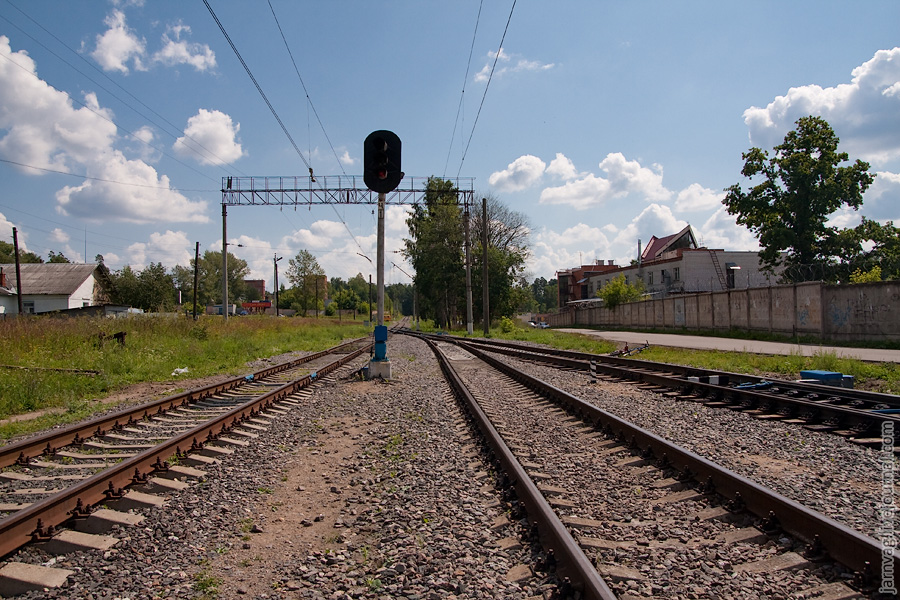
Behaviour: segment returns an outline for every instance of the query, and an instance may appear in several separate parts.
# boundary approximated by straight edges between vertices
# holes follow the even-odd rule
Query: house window
[[[23,301],[22,305],[23,307],[23,312],[27,314],[35,314],[35,306],[34,301]]]
[[[653,271],[649,271],[648,274],[648,285],[653,285],[654,281]]]
[[[680,279],[680,268],[678,267],[674,267],[673,270],[673,277],[675,281],[679,281]]]

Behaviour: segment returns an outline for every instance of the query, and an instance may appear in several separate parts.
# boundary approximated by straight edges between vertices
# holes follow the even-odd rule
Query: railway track
[[[290,398],[372,349],[372,339],[363,338],[222,383],[188,391],[0,447],[0,556],[7,556],[25,544],[35,541],[67,551],[85,540],[65,526],[78,524],[97,514],[99,506],[129,499],[134,501],[147,500],[139,490],[149,486],[164,490],[184,486],[179,480],[204,475],[199,468],[235,447],[246,446],[265,429],[269,421],[290,408]],[[103,517],[108,520],[116,518],[104,510]]]
[[[859,597],[842,582],[851,577],[859,591],[873,593],[875,568],[882,563],[880,543],[558,389],[551,387],[468,344],[440,336],[430,340],[457,394],[464,399],[517,495],[513,508],[524,508],[570,584],[586,598],[612,598],[633,592],[639,596],[706,597],[710,589],[721,591],[721,597],[740,597],[741,578],[764,578],[773,591],[791,597]]]
[[[663,363],[563,350],[540,348],[517,343],[478,339],[465,339],[465,344],[528,361],[579,371],[589,374],[657,387],[660,391],[667,390],[683,400],[700,402],[708,406],[744,411],[762,418],[773,418],[800,425],[811,430],[834,433],[858,444],[881,448],[884,430],[893,432],[896,453],[900,453],[900,396],[801,382],[770,379],[744,374],[738,374]],[[446,335],[432,339],[449,339]]]

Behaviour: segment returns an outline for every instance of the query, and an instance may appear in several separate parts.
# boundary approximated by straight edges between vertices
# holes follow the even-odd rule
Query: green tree
[[[306,311],[317,309],[317,296],[320,303],[324,300],[326,289],[320,282],[324,280],[325,273],[313,254],[304,249],[299,251],[295,257],[290,259],[286,275],[293,287],[295,297],[299,310],[306,314]]]
[[[62,252],[56,253],[51,250],[48,255],[48,263],[72,263]]]
[[[526,285],[522,280],[529,251],[528,246],[530,228],[527,218],[521,213],[512,210],[492,195],[486,195],[487,216],[489,305],[491,319],[506,316],[511,316],[520,312],[524,298],[516,288]],[[483,211],[479,208],[471,210],[471,239],[473,263],[473,298],[482,298],[482,278],[474,275],[482,272],[483,260],[482,240],[485,225]],[[483,310],[483,302],[473,302],[473,312],[479,321]]]
[[[727,194],[723,202],[728,213],[737,216],[737,223],[747,226],[757,237],[761,246],[760,259],[766,269],[771,270],[780,265],[786,266],[785,278],[792,282],[810,278],[801,267],[833,261],[840,253],[839,230],[826,225],[829,216],[843,206],[859,209],[863,194],[873,180],[868,163],[858,160],[851,165],[840,166],[849,160],[848,154],[837,151],[839,139],[826,121],[818,117],[801,117],[796,123],[796,128],[785,136],[783,143],[774,148],[774,156],[758,148],[752,148],[741,156],[745,162],[741,175],[759,181],[745,193],[738,183],[726,189]]]
[[[419,313],[424,317],[433,319],[438,327],[449,328],[458,317],[458,309],[465,290],[465,281],[463,247],[462,209],[458,202],[458,192],[452,182],[432,177],[427,181],[424,203],[415,205],[407,222],[411,238],[404,239],[404,254],[416,271],[415,286],[418,291]]]
[[[882,280],[893,280],[900,279],[900,228],[895,227],[892,221],[882,224],[864,217],[857,227],[842,231],[841,236],[843,244],[842,253],[847,272],[858,270],[862,272],[871,272],[877,267]]]
[[[171,275],[167,274],[165,267],[160,263],[152,263],[140,271],[135,271],[128,265],[111,275],[112,292],[111,299],[114,303],[126,305],[148,311],[169,311],[174,308],[176,299],[174,281]]]
[[[199,306],[205,306],[221,303],[222,299],[222,251],[205,251],[200,257],[198,269],[198,280],[197,301]],[[229,303],[233,303],[246,296],[246,287],[244,280],[250,272],[247,262],[228,252],[228,289]],[[174,283],[182,292],[183,301],[190,303],[193,299],[193,287],[194,259],[191,259],[189,267],[176,266],[173,270]]]
[[[0,264],[15,264],[15,246],[9,242],[0,241]],[[34,253],[20,250],[19,255],[19,263],[42,263],[44,262],[42,258]]]
[[[620,273],[619,275],[611,280],[595,293],[596,296],[602,298],[605,307],[611,309],[623,303],[634,302],[641,300],[645,290],[643,282],[639,280],[634,284],[627,283],[624,274]]]

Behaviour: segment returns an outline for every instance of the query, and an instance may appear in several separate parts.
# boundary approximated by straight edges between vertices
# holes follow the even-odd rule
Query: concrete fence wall
[[[554,327],[588,325],[605,327],[704,330],[745,330],[787,335],[810,335],[834,341],[875,340],[900,341],[900,282],[891,281],[856,285],[826,285],[820,282],[672,296],[662,299],[624,304],[613,309],[591,308],[564,311],[546,316],[546,320]]]

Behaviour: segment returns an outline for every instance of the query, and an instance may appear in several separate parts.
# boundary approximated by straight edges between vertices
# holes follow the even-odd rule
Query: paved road
[[[562,328],[558,330],[597,336],[607,340],[628,344],[630,346],[641,345],[648,341],[653,346],[663,346],[707,350],[743,351],[761,354],[782,355],[799,354],[805,356],[812,356],[818,353],[833,353],[839,357],[853,358],[867,361],[900,363],[900,350],[855,348],[819,345],[806,345],[760,341],[687,335],[638,333],[622,331],[601,331],[571,328]]]

